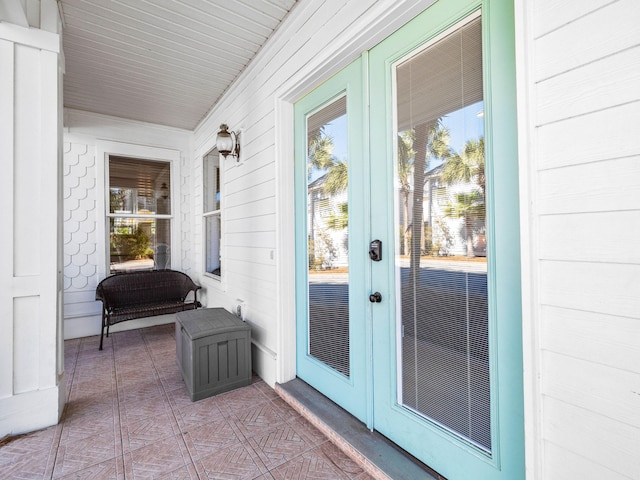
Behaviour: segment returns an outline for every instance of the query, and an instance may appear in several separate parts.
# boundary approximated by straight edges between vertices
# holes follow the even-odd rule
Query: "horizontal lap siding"
[[[640,478],[640,259],[640,136],[637,129],[640,124],[640,8],[635,0],[546,1],[534,7],[532,63],[535,171],[537,258],[539,312],[542,455],[542,478]]]

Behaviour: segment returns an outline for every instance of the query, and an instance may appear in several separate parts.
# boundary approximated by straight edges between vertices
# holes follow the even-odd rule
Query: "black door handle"
[[[370,242],[369,249],[369,256],[372,261],[376,261],[377,262],[382,260],[382,242],[379,240],[374,240]]]
[[[382,300],[382,296],[379,292],[375,292],[375,293],[370,294],[369,299],[370,302],[373,303],[380,303]]]

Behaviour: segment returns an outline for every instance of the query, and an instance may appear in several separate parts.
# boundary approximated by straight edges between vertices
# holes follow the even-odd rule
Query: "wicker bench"
[[[98,285],[96,291],[96,300],[103,302],[102,317],[102,327],[99,350],[102,350],[105,328],[108,338],[110,326],[123,321],[196,309],[201,306],[197,299],[197,292],[201,287],[194,283],[190,277],[182,272],[171,270],[156,270],[128,273],[119,273],[105,278]],[[194,298],[186,299],[192,291]]]

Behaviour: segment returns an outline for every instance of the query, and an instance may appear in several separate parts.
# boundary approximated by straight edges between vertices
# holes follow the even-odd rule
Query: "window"
[[[109,184],[109,198],[107,216],[109,224],[109,250],[110,272],[115,273],[121,271],[163,269],[171,268],[171,189],[170,162],[145,160],[114,156],[110,156],[108,168]]]
[[[203,213],[205,256],[205,272],[219,278],[221,277],[221,232],[222,228],[221,217],[221,193],[220,168],[219,155],[216,148],[203,157]]]

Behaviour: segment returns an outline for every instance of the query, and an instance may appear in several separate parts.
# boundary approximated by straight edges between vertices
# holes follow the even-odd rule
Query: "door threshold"
[[[364,424],[302,380],[297,378],[284,384],[276,384],[275,390],[280,397],[324,434],[333,443],[371,476],[376,479],[391,480],[447,480],[404,451],[377,432],[368,430]]]

